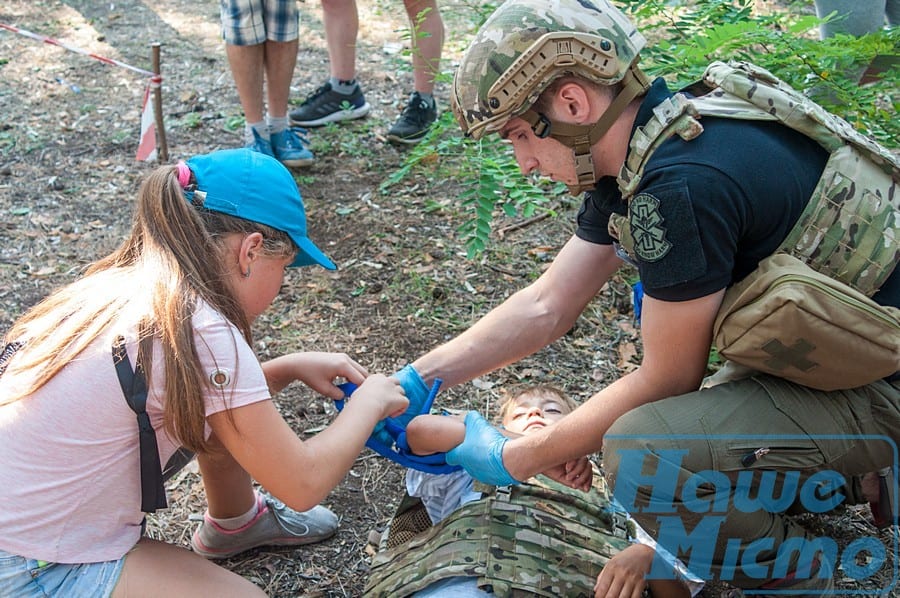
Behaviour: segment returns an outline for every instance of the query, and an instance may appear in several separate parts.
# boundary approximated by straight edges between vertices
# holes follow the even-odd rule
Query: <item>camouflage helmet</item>
[[[578,75],[602,85],[614,85],[626,78],[645,43],[645,39],[626,16],[607,0],[506,0],[482,26],[462,60],[454,78],[451,103],[456,118],[466,136],[478,139],[486,133],[499,130],[510,119],[526,111],[553,80],[565,75]]]

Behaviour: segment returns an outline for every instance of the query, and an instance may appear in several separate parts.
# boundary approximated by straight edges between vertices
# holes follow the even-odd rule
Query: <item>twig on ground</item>
[[[543,220],[550,216],[550,212],[545,212],[540,214],[519,222],[508,225],[498,229],[496,231],[499,238],[502,240],[507,233],[525,228],[535,223]]]

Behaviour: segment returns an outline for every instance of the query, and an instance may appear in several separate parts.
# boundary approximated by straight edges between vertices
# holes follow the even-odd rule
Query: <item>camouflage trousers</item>
[[[682,557],[695,574],[706,579],[721,579],[739,587],[755,588],[793,572],[801,559],[799,553],[779,552],[779,547],[809,546],[810,534],[789,515],[804,511],[825,512],[839,503],[863,502],[859,492],[852,492],[852,477],[897,465],[896,443],[900,437],[900,382],[879,381],[856,389],[827,392],[807,388],[778,378],[760,375],[644,405],[617,419],[604,438],[604,468],[615,496],[644,528],[672,553]],[[747,566],[746,551],[753,551],[752,566]],[[888,559],[897,555],[895,546],[887,548]]]

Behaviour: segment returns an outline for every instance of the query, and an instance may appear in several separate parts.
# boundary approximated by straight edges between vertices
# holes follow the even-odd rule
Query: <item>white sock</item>
[[[228,530],[237,530],[253,520],[259,512],[259,501],[254,497],[254,503],[250,510],[244,514],[236,517],[228,518],[215,518],[209,515],[209,519],[222,528]]]
[[[265,121],[261,121],[254,123],[246,123],[245,128],[245,137],[247,143],[252,143],[255,141],[253,133],[255,131],[258,136],[263,139],[269,141],[269,132],[268,127]]]
[[[332,87],[333,91],[345,95],[349,95],[353,93],[357,86],[356,78],[348,80],[341,80],[334,77],[330,77],[329,81]]]
[[[287,129],[289,124],[287,115],[281,117],[276,117],[268,116],[267,119],[268,124],[268,128],[270,135],[272,134],[279,133]]]

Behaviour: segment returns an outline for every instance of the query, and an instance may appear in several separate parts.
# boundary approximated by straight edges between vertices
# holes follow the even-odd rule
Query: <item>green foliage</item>
[[[226,118],[223,126],[225,130],[231,132],[235,132],[239,131],[243,129],[245,125],[245,119],[243,115],[231,115]]]
[[[860,86],[859,78],[875,56],[900,56],[900,32],[896,27],[861,37],[841,36],[820,40],[818,34],[819,18],[783,8],[769,15],[754,10],[754,0],[621,0],[617,3],[636,21],[649,41],[641,56],[641,67],[648,75],[665,77],[674,90],[700,79],[705,67],[714,60],[746,60],[767,69],[790,85],[806,93],[831,112],[840,115],[857,128],[889,148],[900,148],[900,120],[896,116],[900,103],[897,92],[900,67],[888,68],[875,82]],[[469,218],[458,228],[471,258],[486,249],[493,220],[500,214],[526,216],[565,192],[563,186],[537,186],[520,174],[509,149],[492,134],[479,142],[461,139],[455,122],[447,111],[425,139],[410,152],[402,167],[381,185],[382,193],[419,170],[429,170],[431,180],[454,179],[463,184],[462,203],[469,211]],[[480,25],[497,5],[488,3],[472,7],[473,21]]]
[[[470,180],[478,180],[476,184],[466,186],[460,196],[462,206],[469,209],[475,217],[464,222],[457,228],[466,241],[467,256],[471,259],[483,252],[488,240],[495,211],[498,207],[507,216],[531,216],[549,200],[545,190],[521,176],[517,164],[508,158],[508,152],[498,151],[496,137],[480,142],[470,142],[474,155],[470,156],[466,163],[471,171],[466,178]]]
[[[674,6],[664,0],[623,0],[622,6],[640,26],[649,41],[641,56],[641,68],[651,76],[664,76],[675,89],[699,79],[706,66],[714,60],[745,60],[767,69],[796,89],[804,92],[830,111],[843,117],[861,131],[889,147],[900,147],[900,123],[895,117],[900,99],[895,95],[900,72],[896,67],[884,73],[880,79],[869,85],[859,86],[859,78],[876,55],[899,55],[900,32],[895,27],[861,37],[841,35],[821,41],[818,35],[819,18],[788,12],[761,14],[753,11],[754,0],[697,0]]]
[[[15,137],[11,133],[4,131],[0,131],[0,155],[6,155],[8,151],[15,147],[16,143]]]
[[[191,130],[200,128],[202,124],[202,119],[201,115],[197,112],[188,112],[183,118],[181,123],[183,127]]]
[[[120,130],[111,132],[110,138],[113,144],[120,145],[127,142],[132,136],[132,132],[128,130]]]
[[[311,143],[310,148],[314,155],[322,155],[334,152],[336,148],[339,155],[353,156],[355,158],[366,158],[374,155],[374,151],[366,131],[372,126],[371,121],[364,119],[359,120],[331,122],[316,130],[308,136]]]
[[[436,180],[452,178],[465,183],[459,197],[461,206],[469,211],[471,217],[457,227],[466,247],[468,258],[474,258],[486,248],[497,209],[508,216],[531,217],[537,210],[547,210],[546,204],[566,191],[564,186],[522,176],[508,146],[496,135],[488,136],[477,142],[460,136],[452,112],[445,111],[423,141],[412,149],[403,164],[381,184],[380,192],[388,192],[390,188],[411,176],[414,171],[427,168],[432,170],[431,177]],[[439,209],[433,204],[430,209]]]

